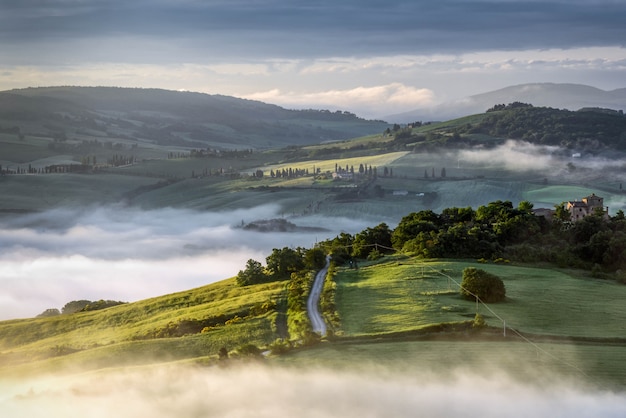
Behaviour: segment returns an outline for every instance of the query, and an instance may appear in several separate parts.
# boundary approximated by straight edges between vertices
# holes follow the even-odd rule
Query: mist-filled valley
[[[454,416],[507,417],[549,416],[554,417],[621,417],[626,407],[626,398],[621,394],[596,389],[552,376],[538,384],[534,380],[520,381],[496,370],[481,374],[471,370],[451,370],[446,375],[424,368],[396,373],[382,368],[368,369],[353,365],[353,371],[310,367],[288,368],[249,364],[230,368],[202,368],[180,365],[105,371],[69,376],[51,376],[33,380],[17,381],[0,381],[0,405],[6,417],[24,416],[58,418],[78,413],[88,417],[132,417],[148,415],[154,417],[294,417],[450,417]]]
[[[258,232],[241,228],[242,224],[279,217],[279,207],[274,205],[220,212],[202,212],[180,209],[143,210],[117,206],[66,208],[0,219],[0,248],[0,284],[3,289],[0,305],[0,319],[32,317],[49,308],[60,308],[73,299],[133,301],[189,289],[231,277],[244,267],[248,259],[264,260],[273,248],[292,247],[312,247],[316,241],[328,239],[344,231],[352,234],[368,226],[365,221],[343,218],[333,219],[317,217],[299,218],[297,222],[301,230],[290,232]]]
[[[19,106],[0,109],[0,316],[0,416],[103,416],[288,417],[622,416],[626,408],[624,385],[626,370],[623,256],[626,252],[626,202],[622,112],[600,109],[576,113],[517,104],[446,122],[399,124],[364,120],[349,112],[292,111],[238,99],[153,90],[57,88],[20,90]],[[487,278],[500,280],[500,300],[488,300],[463,287],[465,276],[479,270]],[[574,222],[567,207],[582,207],[583,200],[599,202],[580,223]],[[78,309],[59,313],[71,301],[84,302]],[[315,306],[325,331],[313,328]]]

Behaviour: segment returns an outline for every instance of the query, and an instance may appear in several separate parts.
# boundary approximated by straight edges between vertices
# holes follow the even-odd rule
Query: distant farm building
[[[333,172],[332,174],[333,180],[353,180],[354,178],[354,174],[346,171],[342,172]]]
[[[596,211],[601,211],[606,219],[609,217],[608,208],[604,206],[603,198],[593,194],[589,196],[585,197],[580,201],[568,201],[566,209],[570,212],[571,220],[574,221],[578,221],[589,215],[596,213]]]

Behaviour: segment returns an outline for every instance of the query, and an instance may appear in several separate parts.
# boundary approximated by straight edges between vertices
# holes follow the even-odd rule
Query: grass
[[[27,136],[22,140],[18,139],[16,135],[12,134],[0,134],[0,147],[2,151],[0,155],[0,161],[4,159],[3,168],[17,168],[16,164],[27,164],[20,168],[27,168],[28,162],[36,160],[55,156],[57,153],[47,148],[48,141],[42,139]]]
[[[397,255],[359,264],[359,270],[340,268],[335,278],[337,284],[336,303],[342,326],[335,338],[317,347],[295,351],[286,356],[272,359],[269,364],[293,366],[314,365],[334,369],[357,370],[362,367],[380,370],[451,376],[459,370],[489,373],[503,372],[523,381],[530,379],[544,381],[558,375],[596,385],[622,388],[626,377],[626,352],[623,341],[626,319],[626,286],[586,277],[583,272],[503,264],[485,264],[467,260],[422,260]],[[5,321],[0,322],[0,372],[5,376],[36,375],[64,370],[69,372],[188,360],[206,362],[214,359],[221,346],[232,350],[249,342],[263,348],[277,338],[275,311],[245,317],[253,305],[284,297],[285,282],[278,282],[241,288],[229,279],[212,285],[97,311],[52,317]],[[507,301],[477,308],[493,328],[502,328],[501,318],[505,319],[509,329],[506,337],[496,330],[482,338],[466,331],[433,334],[432,325],[472,321],[478,305],[460,298],[455,281],[460,282],[463,269],[469,266],[482,268],[501,277],[507,289]],[[182,320],[203,319],[218,315],[241,316],[243,320],[211,328],[204,332],[173,338],[145,338],[155,331]],[[518,338],[511,328],[528,334],[533,343]]]
[[[132,177],[116,175],[98,175],[68,174],[28,175],[14,175],[0,176],[0,193],[3,197],[0,202],[0,209],[41,210],[55,207],[97,204],[112,204],[121,201],[125,194],[137,188],[157,183],[158,179],[142,177]]]
[[[44,368],[67,363],[100,364],[101,360],[108,357],[110,365],[117,362],[110,360],[119,354],[121,362],[133,362],[145,355],[147,359],[198,357],[213,354],[222,346],[232,349],[247,342],[265,345],[277,338],[271,312],[246,318],[252,306],[269,301],[276,301],[283,296],[284,283],[278,282],[241,288],[237,286],[234,278],[188,291],[176,293],[129,304],[120,305],[99,311],[83,312],[46,318],[35,318],[0,322],[0,368],[10,368],[20,363],[44,362]],[[165,338],[151,339],[150,334],[180,320],[201,320],[221,315],[231,318],[237,315],[244,320],[230,324],[218,326],[205,333],[179,338]],[[156,358],[150,353],[157,353]]]
[[[264,170],[268,175],[270,170],[286,169],[290,168],[308,170],[312,173],[316,170],[323,172],[334,172],[336,165],[342,168],[353,167],[358,173],[359,165],[361,164],[374,167],[382,167],[391,165],[397,160],[407,154],[407,152],[393,152],[384,154],[365,156],[314,160],[310,160],[298,162],[292,162],[265,166],[260,168]]]
[[[488,305],[494,314],[481,305],[478,310],[492,326],[499,327],[503,325],[499,317],[505,320],[507,326],[524,332],[560,336],[622,338],[626,329],[626,308],[622,302],[626,296],[626,286],[613,282],[596,280],[553,269],[475,263],[470,261],[434,261],[422,262],[417,260],[386,257],[382,264],[363,267],[357,270],[341,270],[337,277],[337,304],[342,320],[342,329],[345,335],[353,336],[405,331],[443,322],[454,322],[472,319],[477,311],[476,303],[461,299],[458,293],[458,287],[448,276],[460,283],[463,269],[470,266],[484,269],[503,278],[507,291],[507,302]],[[369,306],[366,311],[361,306]]]

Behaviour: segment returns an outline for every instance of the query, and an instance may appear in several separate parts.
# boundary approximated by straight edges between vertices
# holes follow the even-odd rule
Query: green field
[[[182,358],[197,358],[214,356],[222,346],[232,350],[247,342],[264,346],[276,338],[276,312],[249,314],[253,306],[270,301],[275,303],[283,297],[284,283],[279,282],[242,288],[236,285],[234,279],[230,279],[196,289],[100,310],[43,318],[13,320],[0,322],[0,369],[7,373],[39,372],[66,368],[93,369],[131,364],[142,364],[175,360]],[[189,336],[172,338],[154,338],[155,333],[181,321],[203,320],[223,316],[219,325],[212,327],[205,332],[196,331]],[[223,322],[238,317],[228,323]]]
[[[342,330],[346,336],[354,336],[406,331],[443,322],[454,322],[471,320],[477,312],[483,315],[489,325],[502,328],[503,324],[498,316],[506,321],[506,326],[528,333],[577,337],[622,338],[626,333],[626,308],[622,302],[626,296],[626,287],[613,281],[603,281],[587,277],[579,272],[571,272],[548,268],[475,263],[470,261],[424,261],[393,257],[381,264],[361,267],[357,270],[341,270],[337,277],[337,304],[342,316]],[[498,275],[504,281],[507,292],[507,300],[503,303],[488,305],[494,314],[484,306],[462,299],[458,292],[463,270],[466,266],[480,268]],[[366,312],[361,309],[362,305],[369,306]]]
[[[521,380],[565,377],[591,385],[623,388],[626,375],[626,352],[624,338],[626,327],[626,287],[614,282],[588,278],[583,272],[524,266],[476,263],[471,261],[421,260],[398,255],[385,257],[377,262],[362,262],[358,269],[340,268],[334,278],[337,284],[336,303],[341,322],[332,339],[315,347],[295,350],[284,356],[271,358],[271,364],[299,367],[315,366],[346,370],[368,368],[437,374],[455,373],[459,370],[474,370],[480,374],[503,372]],[[277,338],[276,310],[250,315],[253,306],[284,297],[285,282],[278,282],[241,288],[230,279],[200,288],[101,310],[53,317],[5,321],[0,322],[0,369],[5,376],[34,375],[61,370],[75,371],[189,360],[196,362],[214,362],[221,346],[232,350],[249,343],[265,348]],[[503,278],[507,292],[507,301],[486,306],[462,299],[457,291],[463,270],[469,266],[482,268]],[[202,320],[221,315],[240,319],[181,337],[153,338],[153,333],[184,320]],[[462,324],[472,320],[478,311],[492,328],[484,334],[468,331]],[[457,332],[440,332],[438,326],[442,324],[460,324]],[[507,332],[504,336],[502,319],[506,321]]]

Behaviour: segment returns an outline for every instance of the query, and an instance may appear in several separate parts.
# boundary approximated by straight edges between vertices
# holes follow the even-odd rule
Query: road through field
[[[322,336],[326,335],[326,325],[322,316],[319,310],[319,300],[323,286],[325,277],[326,277],[330,263],[330,257],[328,256],[326,260],[326,265],[317,273],[307,302],[307,310],[312,326],[312,330]]]

